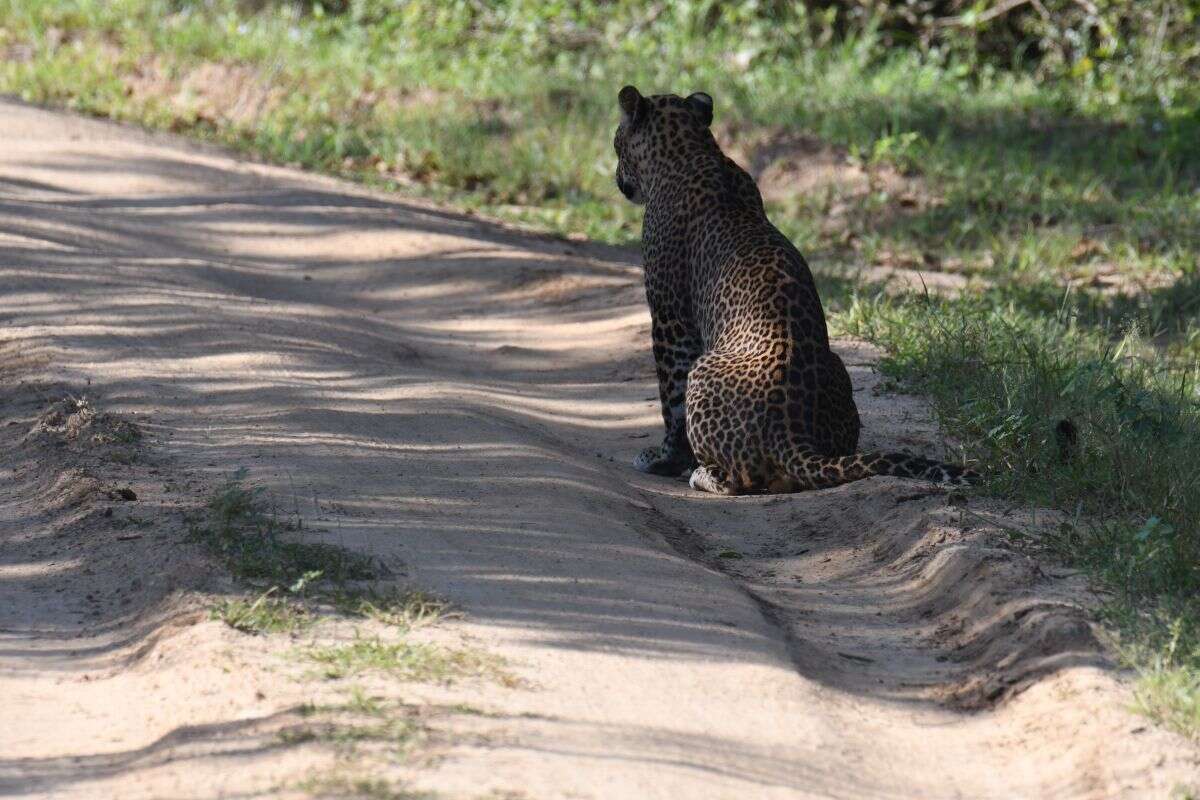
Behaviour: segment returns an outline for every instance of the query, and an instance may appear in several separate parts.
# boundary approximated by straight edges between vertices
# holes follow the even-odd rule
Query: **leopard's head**
[[[624,86],[618,96],[621,117],[614,139],[614,145],[618,158],[616,173],[616,185],[630,201],[641,204],[646,202],[647,193],[657,177],[681,159],[686,159],[693,149],[711,144],[712,138],[709,128],[713,115],[713,100],[708,94],[697,92],[685,98],[674,95],[658,95],[644,98],[634,86]]]

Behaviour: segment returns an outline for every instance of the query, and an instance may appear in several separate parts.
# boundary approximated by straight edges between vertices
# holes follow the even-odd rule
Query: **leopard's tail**
[[[980,482],[979,473],[957,466],[903,453],[861,453],[845,456],[830,456],[804,450],[791,453],[784,465],[784,472],[796,482],[798,490],[830,487],[878,475],[886,475],[923,480],[950,485],[970,485]]]

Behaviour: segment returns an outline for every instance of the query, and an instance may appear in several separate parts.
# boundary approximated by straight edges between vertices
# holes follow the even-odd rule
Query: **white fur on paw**
[[[723,495],[728,495],[732,493],[729,488],[721,484],[715,480],[705,467],[696,467],[691,473],[689,480],[689,486],[694,490]]]

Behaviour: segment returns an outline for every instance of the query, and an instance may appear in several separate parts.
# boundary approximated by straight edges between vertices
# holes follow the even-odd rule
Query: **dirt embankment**
[[[50,797],[376,796],[404,785],[456,797],[600,798],[1157,797],[1197,779],[1196,749],[1126,711],[1128,696],[1088,619],[1089,594],[1082,578],[1019,552],[1009,534],[1053,523],[1052,516],[899,480],[879,479],[791,497],[712,498],[630,470],[629,459],[659,428],[639,273],[630,253],[522,235],[489,223],[96,123],[6,103],[0,155],[0,471],[0,793]],[[316,621],[287,633],[250,636],[209,617],[214,603],[249,593],[188,535],[193,513],[240,467],[298,527],[287,535],[365,554],[388,569],[378,584],[416,586],[451,600],[463,614],[409,632],[379,617],[320,607]],[[881,392],[869,346],[842,341],[866,427],[864,445],[942,454],[945,444],[918,399]]]

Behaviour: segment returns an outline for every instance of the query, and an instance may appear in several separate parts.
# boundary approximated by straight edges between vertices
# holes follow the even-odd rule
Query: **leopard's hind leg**
[[[754,387],[750,386],[744,359],[738,355],[709,352],[697,361],[689,377],[687,396],[687,424],[688,438],[699,465],[692,473],[690,484],[695,489],[723,495],[730,495],[761,490],[766,474],[766,465],[762,445],[761,409],[756,408]]]

